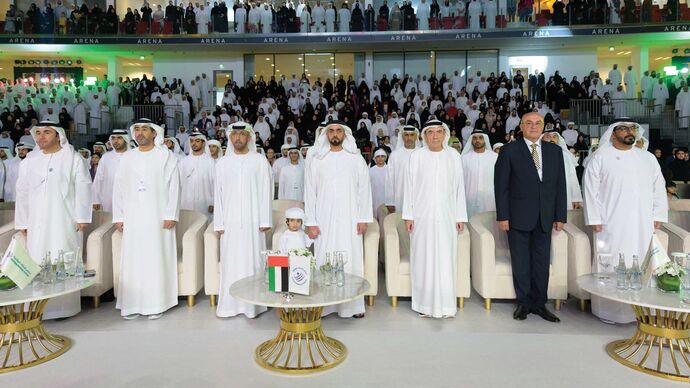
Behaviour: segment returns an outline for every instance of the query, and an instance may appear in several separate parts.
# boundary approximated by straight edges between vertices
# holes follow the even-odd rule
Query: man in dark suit
[[[552,322],[559,322],[559,318],[546,309],[547,294],[550,264],[551,229],[561,231],[567,218],[566,193],[563,153],[560,146],[539,140],[544,128],[544,118],[535,112],[529,112],[522,117],[520,127],[524,137],[503,146],[495,166],[494,181],[498,224],[500,229],[507,232],[511,256],[513,280],[517,299],[517,307],[513,315],[515,320],[524,320],[530,312]]]

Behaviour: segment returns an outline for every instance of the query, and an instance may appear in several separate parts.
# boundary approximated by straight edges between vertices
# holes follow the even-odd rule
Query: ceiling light
[[[614,51],[615,50],[614,46],[611,46],[608,48],[610,52]]]

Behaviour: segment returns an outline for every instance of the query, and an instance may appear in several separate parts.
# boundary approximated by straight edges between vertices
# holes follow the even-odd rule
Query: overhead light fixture
[[[270,57],[268,57],[264,58],[268,61],[270,61]]]
[[[51,63],[53,65],[57,65],[58,63],[58,61],[56,60],[52,60]]]
[[[686,54],[690,54],[690,48],[686,48],[685,50],[684,48],[684,53]]]
[[[141,55],[139,57],[140,60],[144,60],[145,58],[145,56]]]
[[[684,74],[687,74],[689,70],[688,67],[685,67],[681,69],[680,72]]]
[[[60,65],[64,65],[65,64],[65,60],[60,60],[59,63]]]
[[[224,68],[224,64],[220,63],[222,64],[219,64],[219,68],[222,69]]]
[[[78,65],[82,64],[82,62],[79,58],[76,62]]]
[[[674,48],[673,50],[672,48],[672,53],[674,54],[678,53],[679,49],[678,51],[678,48]]]
[[[71,61],[73,60],[67,60],[67,65],[70,66],[71,66],[73,62]]]
[[[613,46],[609,46],[609,51],[611,52],[615,50],[615,47]]]

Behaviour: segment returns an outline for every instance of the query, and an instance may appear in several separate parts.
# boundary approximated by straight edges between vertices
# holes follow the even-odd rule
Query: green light
[[[144,60],[145,58],[146,57],[142,55],[140,56],[139,57],[140,60]]]
[[[224,68],[224,64],[219,64],[219,68],[222,69]]]
[[[615,49],[615,47],[613,46],[611,46],[608,48],[610,52],[614,51]]]

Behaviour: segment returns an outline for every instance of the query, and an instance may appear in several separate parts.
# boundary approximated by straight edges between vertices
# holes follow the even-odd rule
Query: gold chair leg
[[[560,311],[561,307],[561,300],[557,299],[554,302],[554,307],[556,311]]]
[[[370,306],[370,307],[374,305],[374,297],[373,295],[369,295],[368,297],[367,295],[367,305]]]
[[[188,307],[193,307],[195,303],[195,295],[190,295],[188,296],[187,297],[187,301]]]
[[[93,298],[93,302],[94,308],[99,308],[100,306],[100,296],[94,296]]]
[[[211,307],[215,307],[216,305],[216,295],[211,295],[209,296],[210,298],[210,305]]]
[[[579,309],[583,312],[587,311],[586,310],[586,306],[587,304],[586,300],[582,299],[580,299],[579,302]]]
[[[486,298],[484,302],[485,302],[485,309],[487,310],[491,310],[491,304],[492,302],[490,298]]]
[[[397,307],[397,296],[392,296],[391,299],[391,306],[393,307]]]
[[[464,309],[464,297],[461,297],[457,298],[457,305],[459,309]]]

